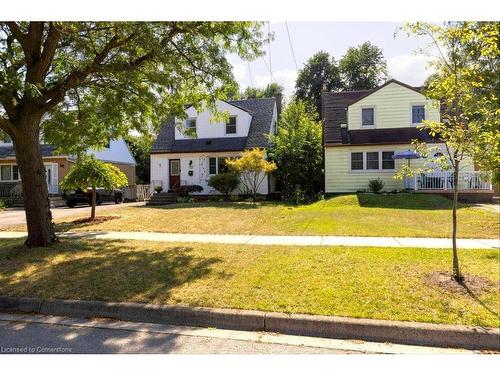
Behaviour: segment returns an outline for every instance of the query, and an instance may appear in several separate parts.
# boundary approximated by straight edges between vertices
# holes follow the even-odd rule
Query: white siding
[[[411,124],[411,109],[413,105],[425,105],[425,118],[429,120],[439,121],[440,118],[439,109],[436,104],[425,98],[422,94],[396,83],[391,83],[372,94],[349,106],[347,115],[349,130],[376,128],[398,128],[415,126]],[[361,114],[362,108],[375,108],[375,127],[361,127]]]
[[[119,163],[136,165],[136,162],[131,153],[126,143],[123,139],[110,141],[110,147],[99,151],[93,150],[89,150],[86,152],[90,155],[95,155],[97,159],[107,162],[112,162]]]
[[[188,118],[196,118],[197,120],[196,128],[197,132],[197,138],[203,139],[208,138],[237,137],[247,137],[252,117],[249,113],[241,109],[223,101],[217,100],[216,105],[219,112],[227,111],[230,116],[236,116],[236,134],[225,134],[225,123],[221,122],[213,122],[213,114],[208,109],[198,114],[194,107],[190,107],[186,110]],[[186,120],[176,119],[175,139],[189,139],[191,138],[183,134],[185,127]]]
[[[358,191],[367,190],[369,181],[380,177],[385,183],[384,191],[390,191],[396,189],[400,190],[404,188],[403,181],[393,178],[402,165],[408,163],[408,160],[401,159],[395,160],[395,171],[350,171],[351,162],[350,158],[351,152],[400,151],[404,151],[409,149],[414,150],[411,145],[404,144],[399,145],[362,146],[332,147],[325,148],[325,189],[326,193],[354,192]],[[411,167],[416,169],[424,166],[425,159],[413,159],[411,162]],[[462,164],[461,171],[474,171],[473,164],[470,159]],[[442,153],[447,155],[443,145],[440,145]]]
[[[199,185],[203,187],[203,191],[197,194],[203,195],[220,194],[215,190],[208,186],[209,172],[209,157],[235,157],[239,155],[238,153],[187,153],[182,154],[151,154],[151,183],[155,184],[160,181],[165,192],[169,187],[169,159],[180,159],[181,169],[181,185]],[[268,176],[265,176],[263,181],[258,190],[259,194],[268,195]],[[189,176],[189,171],[193,171],[193,176]],[[238,193],[239,191],[233,192]]]

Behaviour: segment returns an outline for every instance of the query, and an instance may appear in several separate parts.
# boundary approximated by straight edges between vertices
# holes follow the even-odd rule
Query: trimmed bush
[[[379,178],[372,180],[369,181],[369,188],[371,192],[378,194],[384,187],[384,182]]]
[[[178,192],[181,197],[188,197],[191,193],[195,192],[199,192],[203,191],[203,187],[199,185],[184,185],[179,188]]]
[[[0,211],[1,211],[5,209],[5,205],[4,201],[0,199]]]
[[[220,173],[209,178],[208,185],[223,194],[225,199],[227,199],[230,193],[237,188],[240,182],[239,178],[236,174],[232,173]]]

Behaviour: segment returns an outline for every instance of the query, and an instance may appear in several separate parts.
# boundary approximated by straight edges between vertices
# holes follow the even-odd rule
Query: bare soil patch
[[[428,286],[442,290],[451,293],[458,293],[479,295],[485,292],[500,288],[500,284],[492,282],[489,278],[475,275],[464,275],[464,281],[459,283],[452,276],[449,272],[438,271],[427,274],[425,278],[425,281]]]
[[[93,219],[91,218],[84,218],[75,220],[69,223],[74,224],[99,224],[108,221],[121,218],[119,217],[121,216],[98,216]]]

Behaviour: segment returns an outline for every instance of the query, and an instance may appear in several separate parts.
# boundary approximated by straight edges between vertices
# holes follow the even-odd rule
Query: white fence
[[[124,192],[124,199],[128,200],[129,201],[144,201],[150,198],[151,192],[150,185],[134,185],[132,186],[128,186],[122,189]]]
[[[453,176],[453,172],[449,171],[441,171],[443,172],[421,173],[405,179],[405,187],[409,189],[418,190],[453,190],[454,186]],[[483,172],[460,172],[458,178],[458,190],[491,190],[492,188],[491,181],[488,174]]]

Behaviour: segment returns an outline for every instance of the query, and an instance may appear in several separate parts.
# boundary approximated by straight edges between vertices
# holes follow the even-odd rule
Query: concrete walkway
[[[197,234],[163,233],[154,232],[66,232],[57,234],[62,238],[89,239],[128,240],[167,242],[208,243],[258,245],[307,246],[327,246],[392,247],[427,248],[451,248],[451,240],[444,238],[413,238],[391,237],[361,237],[339,236],[281,236],[245,235]],[[500,249],[500,239],[457,239],[458,248],[481,249]],[[26,232],[0,232],[0,238],[21,238],[26,236]]]

